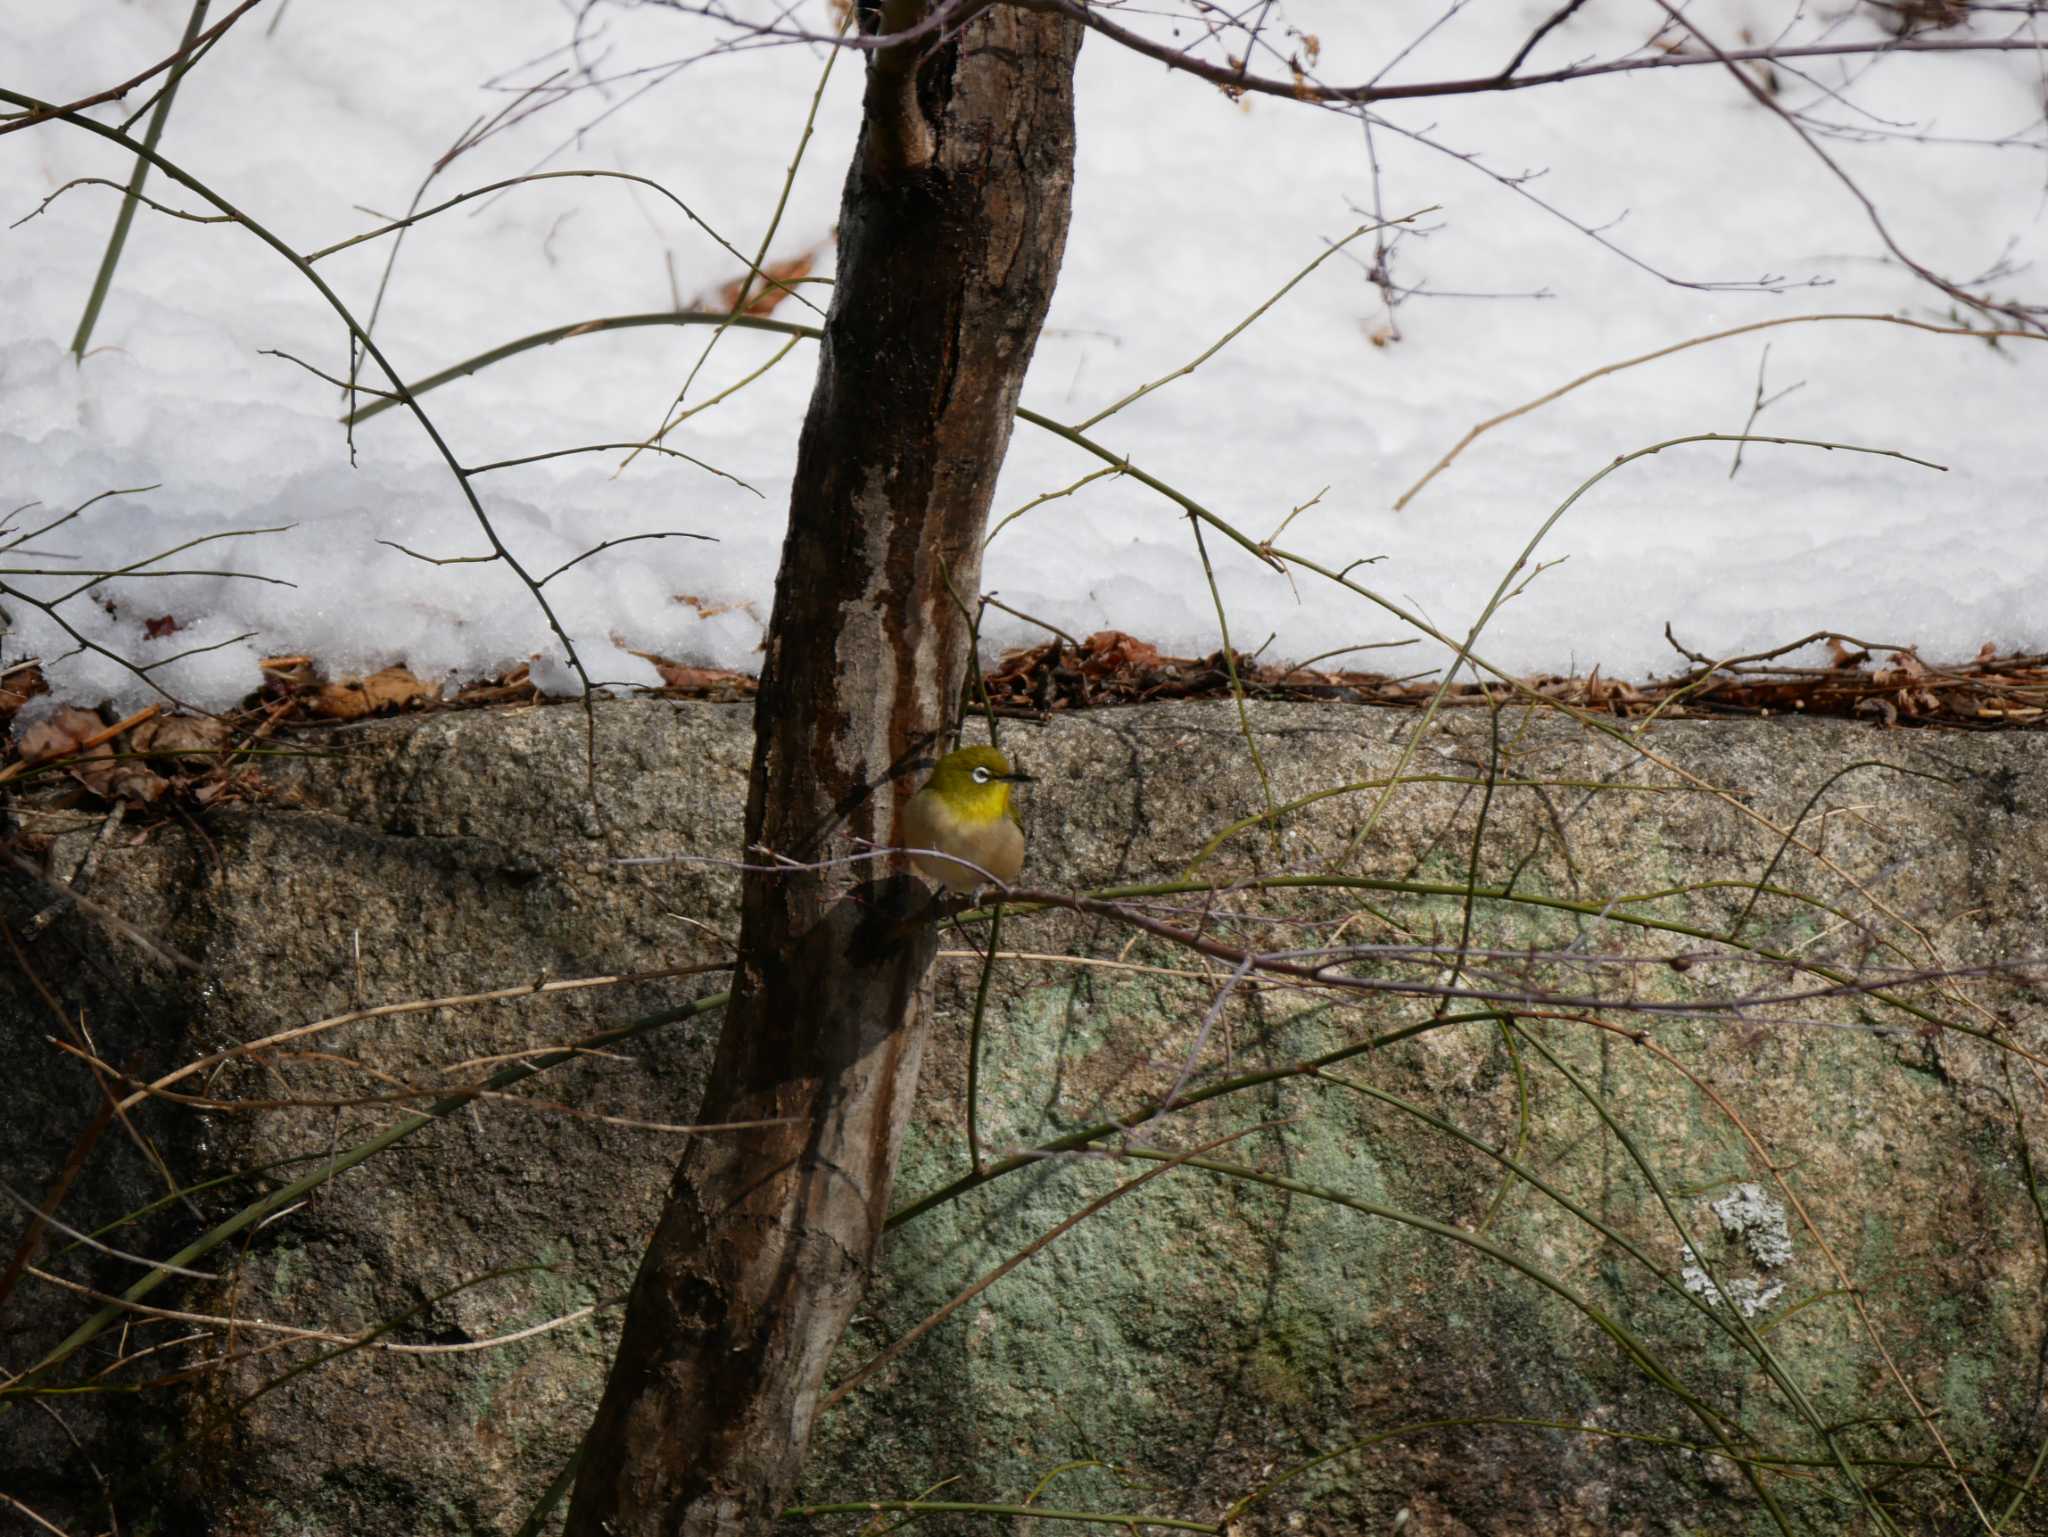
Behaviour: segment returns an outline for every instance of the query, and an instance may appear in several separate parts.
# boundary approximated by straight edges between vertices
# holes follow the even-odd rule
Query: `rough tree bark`
[[[969,630],[953,594],[971,603],[978,587],[981,540],[1017,397],[1056,279],[1069,217],[1073,161],[1072,77],[1081,31],[1073,20],[995,5],[944,42],[928,37],[870,60],[864,133],[844,190],[837,283],[803,434],[758,703],[746,843],[809,861],[854,852],[856,837],[885,844],[965,677]],[[798,875],[748,875],[744,887],[739,966],[700,1120],[726,1122],[786,1116],[790,1124],[698,1139],[686,1149],[629,1302],[621,1346],[590,1434],[567,1522],[570,1537],[759,1533],[793,1489],[829,1358],[867,1281],[877,1250],[927,1029],[927,972],[937,941],[915,878],[862,863]],[[914,18],[915,4],[862,5],[864,26],[893,32]]]

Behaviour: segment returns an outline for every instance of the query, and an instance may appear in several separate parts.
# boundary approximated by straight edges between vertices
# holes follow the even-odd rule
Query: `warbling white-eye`
[[[1015,882],[1023,863],[1025,840],[1012,797],[1012,785],[1033,782],[1030,776],[1014,771],[1006,757],[993,746],[965,746],[940,758],[927,782],[905,805],[902,822],[904,846],[953,856],[952,860],[914,854],[911,861],[919,872],[952,892],[966,893],[989,884],[988,875],[1006,885]]]

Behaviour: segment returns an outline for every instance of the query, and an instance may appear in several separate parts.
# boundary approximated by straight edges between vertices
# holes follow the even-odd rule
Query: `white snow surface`
[[[1321,492],[1279,540],[1365,586],[1461,637],[1557,504],[1618,455],[1687,433],[1742,431],[1768,343],[1766,432],[1893,449],[1944,464],[1752,444],[1732,481],[1727,444],[1683,446],[1618,470],[1573,506],[1536,551],[1548,568],[1494,618],[1476,649],[1503,668],[1646,675],[1677,663],[1662,631],[1719,656],[1829,628],[1942,656],[2048,644],[2048,345],[1943,337],[1867,320],[1787,326],[1705,346],[1605,378],[1485,435],[1402,512],[1391,504],[1473,425],[1599,366],[1727,326],[1817,312],[1949,317],[1950,302],[1888,257],[1867,213],[1824,163],[1716,66],[1380,107],[1380,206],[1391,216],[1436,206],[1396,249],[1396,280],[1467,297],[1416,297],[1389,316],[1365,272],[1371,236],[1329,260],[1214,358],[1090,431],[1258,540]],[[248,230],[140,211],[85,362],[67,353],[120,194],[81,185],[0,238],[0,491],[17,535],[114,489],[61,528],[7,551],[0,580],[47,600],[107,571],[228,531],[153,566],[199,574],[113,578],[59,610],[87,641],[142,665],[210,645],[149,675],[180,700],[219,708],[256,687],[260,657],[305,652],[335,671],[404,661],[424,677],[484,677],[531,658],[544,685],[575,688],[544,615],[504,563],[424,564],[393,546],[442,557],[487,555],[485,535],[420,423],[395,409],[344,437],[338,389],[272,351],[345,375],[343,325],[301,274]],[[458,133],[519,100],[511,89],[587,63],[611,82],[535,109],[435,175],[423,203],[534,169],[611,169],[653,179],[748,255],[767,229],[827,51],[813,44],[717,49],[738,30],[666,9],[598,9],[573,55],[574,9],[555,0],[275,0],[241,21],[182,85],[160,152],[301,253],[402,215]],[[1355,116],[1219,91],[1091,36],[1080,56],[1077,193],[1063,273],[1023,403],[1070,423],[1184,364],[1363,219],[1375,196],[1366,139]],[[751,668],[769,606],[815,347],[801,341],[778,366],[667,439],[753,490],[674,458],[585,453],[477,477],[498,536],[538,576],[603,540],[676,529],[710,536],[607,548],[545,587],[594,679],[654,683],[638,652]],[[742,265],[656,190],[616,180],[556,179],[468,203],[405,234],[374,334],[412,379],[531,331],[713,295]],[[1826,143],[1917,261],[1964,280],[2006,262],[2000,295],[2039,296],[2045,223],[2039,60],[1986,53],[1808,61],[1813,86],[1781,72],[1782,99],[1867,130],[1904,129],[1938,142]],[[1134,479],[1104,477],[1009,524],[990,546],[983,589],[1074,634],[1115,625],[1179,653],[1213,650],[1220,631],[1186,516]],[[710,339],[708,328],[652,327],[562,340],[430,392],[423,404],[461,463],[646,437]],[[12,0],[0,6],[0,85],[52,101],[103,90],[176,49],[186,0]],[[1415,633],[1383,607],[1308,573],[1276,574],[1212,531],[1207,541],[1234,644],[1291,659]],[[1292,0],[1286,20],[1320,39],[1319,79],[1368,79],[1443,14],[1442,0]],[[845,54],[831,76],[770,255],[827,241],[858,119],[861,60]],[[1552,9],[1551,0],[1470,0],[1389,73],[1397,81],[1489,74]],[[0,224],[75,177],[127,178],[129,158],[80,128],[54,121],[0,138]],[[40,655],[60,698],[131,705],[157,696],[134,674],[11,599],[4,660]],[[1627,52],[1657,29],[1649,3],[1590,6],[1543,42],[1528,69]],[[1100,468],[1070,443],[1020,423],[992,516]],[[316,269],[359,318],[371,314],[391,239],[323,258]],[[1703,0],[1688,13],[1729,47],[1795,23],[1788,4]],[[721,338],[688,396],[703,402],[769,360],[783,339],[736,331]],[[1428,642],[1336,663],[1419,672],[1447,655]],[[1876,35],[1846,7],[1796,22],[1800,37]],[[1419,132],[1505,176],[1546,172],[1516,188],[1394,131]],[[1045,637],[991,611],[987,650]],[[153,172],[148,195],[202,213],[202,197]],[[1529,201],[1531,194],[1596,227],[1634,262]],[[1677,286],[1765,278],[1782,291]],[[2004,150],[1945,141],[2028,133]]]

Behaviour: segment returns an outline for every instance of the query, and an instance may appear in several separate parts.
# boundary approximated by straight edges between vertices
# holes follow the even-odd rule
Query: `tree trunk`
[[[746,844],[808,861],[858,852],[857,838],[888,844],[971,660],[963,611],[978,591],[981,541],[1020,386],[1053,289],[1068,225],[1073,163],[1072,76],[1081,30],[1069,19],[995,5],[945,43],[928,37],[870,60],[864,134],[844,191],[837,281],[799,458],[758,703]],[[696,1139],[687,1147],[629,1301],[621,1346],[588,1440],[566,1528],[573,1537],[761,1533],[793,1489],[830,1358],[875,1261],[928,1023],[927,971],[937,943],[923,888],[911,875],[864,863],[745,879],[738,971],[700,1121],[787,1118],[787,1124]],[[895,31],[913,8],[892,0],[863,23]]]

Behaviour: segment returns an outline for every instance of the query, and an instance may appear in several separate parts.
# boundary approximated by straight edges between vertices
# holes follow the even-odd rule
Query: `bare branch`
[[[10,95],[5,98],[26,109],[23,113],[0,121],[0,135],[31,127],[48,120],[65,118],[93,106],[122,99],[135,88],[167,70],[179,66],[185,58],[212,44],[261,0],[243,0],[238,6],[218,23],[183,44],[179,50],[137,75],[120,84],[61,106],[24,100]]]
[[[1514,91],[1617,74],[1708,65],[1902,53],[2042,52],[2048,44],[2031,38],[1885,38],[1861,42],[1765,47],[1704,53],[1663,53],[1572,66],[1520,77],[1506,72],[1487,76],[1392,85],[1321,86],[1306,80],[1265,77],[1199,60],[1183,48],[1155,40],[1109,19],[1100,8],[1075,0],[1011,0],[1027,8],[1053,11],[1082,20],[1090,29],[1136,52],[1225,89],[1282,97],[1314,104],[1362,106],[1386,102]],[[826,37],[803,34],[807,40],[830,41]],[[1526,56],[1518,53],[1510,69]]]

